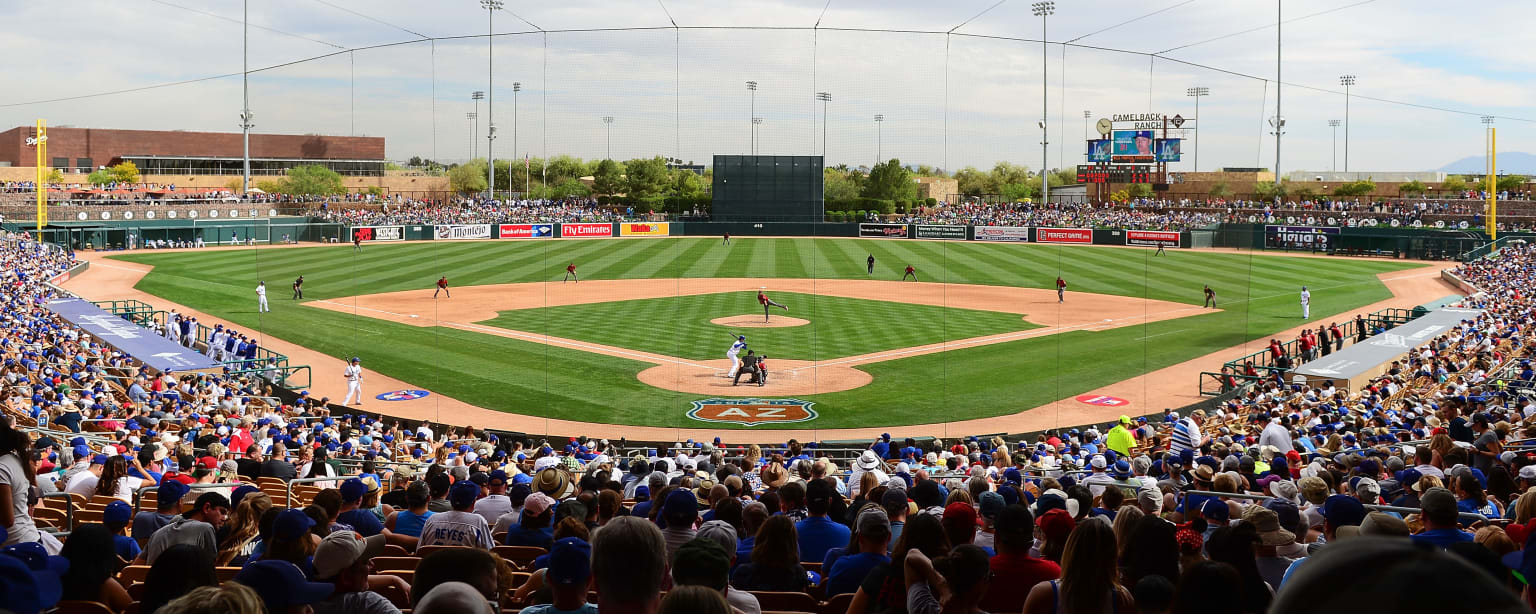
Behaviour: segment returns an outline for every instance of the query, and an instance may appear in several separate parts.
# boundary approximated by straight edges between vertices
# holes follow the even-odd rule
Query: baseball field
[[[1392,297],[1377,275],[1424,265],[1380,260],[1293,257],[1200,251],[1024,244],[828,238],[737,238],[729,246],[716,237],[416,243],[237,249],[115,255],[111,258],[153,266],[136,289],[342,361],[358,355],[369,370],[478,407],[571,421],[659,427],[843,428],[930,423],[1014,414],[1302,325],[1297,292],[1309,285],[1314,316],[1342,313]],[[769,356],[765,385],[731,385],[726,350],[739,333],[753,352]],[[266,281],[273,311],[257,314],[255,288]],[[747,405],[769,418],[742,420],[722,406]],[[305,299],[290,301],[290,283],[303,274]],[[1217,292],[1218,309],[1203,308],[1203,283]],[[452,297],[433,298],[433,282],[446,277]],[[789,308],[771,308],[766,324],[757,292]],[[581,281],[561,282],[567,265],[575,263]],[[1068,284],[1063,303],[1053,290],[1058,276]],[[388,404],[373,400],[370,388],[367,408],[389,413]],[[900,281],[907,264],[915,268],[919,281]],[[1233,356],[1210,356],[1212,370]],[[877,262],[873,275],[865,270],[870,254]]]

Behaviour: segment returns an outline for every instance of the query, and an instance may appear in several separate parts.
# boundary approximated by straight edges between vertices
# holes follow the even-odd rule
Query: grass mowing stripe
[[[737,249],[741,241],[736,239],[731,246],[719,246],[710,240],[683,242],[688,246],[672,263],[676,277],[720,277],[719,271],[724,266],[731,251]]]
[[[635,239],[640,244],[638,248],[626,254],[622,260],[615,264],[611,273],[605,270],[605,277],[609,276],[620,279],[650,278],[673,262],[676,258],[677,242],[653,239]]]

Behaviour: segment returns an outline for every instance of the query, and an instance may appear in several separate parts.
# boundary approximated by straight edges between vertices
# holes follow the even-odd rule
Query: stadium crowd
[[[633,207],[606,206],[590,199],[534,200],[501,200],[467,199],[448,204],[411,201],[386,206],[380,210],[333,208],[316,208],[307,214],[318,221],[356,225],[529,223],[536,222],[610,222],[639,220]]]
[[[1536,251],[1516,244],[1453,272],[1482,290],[1460,306],[1485,310],[1415,349],[1388,373],[1360,390],[1293,385],[1276,376],[1217,406],[1015,438],[922,439],[882,436],[844,455],[830,444],[732,445],[721,437],[647,449],[590,437],[545,441],[328,410],[324,399],[280,405],[260,378],[156,373],[86,337],[41,308],[54,292],[42,282],[70,265],[70,257],[14,236],[0,237],[4,419],[0,421],[0,605],[20,614],[66,605],[64,612],[418,613],[507,611],[550,613],[964,612],[1209,614],[1313,611],[1528,612],[1536,571],[1536,403],[1527,337],[1536,306],[1526,294],[1536,273]]]

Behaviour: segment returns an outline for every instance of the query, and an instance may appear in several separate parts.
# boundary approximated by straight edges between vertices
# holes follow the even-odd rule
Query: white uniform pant
[[[270,312],[270,308],[268,306],[268,302],[266,296],[260,296],[259,299],[259,311],[264,312]]]
[[[732,361],[732,366],[727,375],[727,377],[734,377],[740,369],[741,363],[740,359],[735,355],[729,355],[728,358]]]
[[[348,405],[352,404],[354,395],[359,403],[364,399],[361,390],[361,382],[358,380],[348,380],[348,391],[344,400],[343,405]]]
[[[195,340],[194,334],[190,332],[181,336],[181,344],[185,347],[192,347]]]
[[[1310,307],[1309,303],[1302,303],[1303,315],[1303,319],[1310,319]]]

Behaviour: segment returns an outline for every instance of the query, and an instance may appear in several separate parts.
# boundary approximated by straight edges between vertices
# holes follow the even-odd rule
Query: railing
[[[1521,239],[1521,237],[1515,236],[1505,236],[1491,242],[1486,243],[1480,246],[1457,255],[1455,259],[1461,262],[1470,262],[1494,253],[1504,245],[1511,241]]]
[[[1199,391],[1202,396],[1217,396],[1245,388],[1265,380],[1263,376],[1250,376],[1239,373],[1200,372],[1199,377]]]
[[[65,523],[65,531],[61,532],[56,532],[55,535],[63,534],[67,534],[73,530],[74,526],[74,511],[75,507],[74,500],[69,493],[61,490],[56,492],[42,494],[40,498],[63,498],[66,504],[65,511],[66,516]]]
[[[1380,325],[1389,328],[1401,325],[1425,314],[1427,310],[1395,308],[1388,308],[1372,313],[1364,318],[1368,326]],[[1266,348],[1227,362],[1223,366],[1238,374],[1242,373],[1248,362],[1252,362],[1255,369],[1264,374],[1274,371],[1287,371],[1274,363],[1272,356],[1267,346]],[[1356,320],[1347,320],[1340,326],[1346,345],[1352,344],[1361,337]],[[1299,339],[1281,342],[1283,354],[1288,357],[1300,356]],[[1366,330],[1366,337],[1370,337],[1370,332]],[[1329,341],[1337,347],[1337,341]]]
[[[1211,491],[1187,490],[1182,492],[1186,495],[1198,495],[1211,497],[1265,501],[1276,498],[1271,496],[1240,493],[1224,493]],[[1414,514],[1421,513],[1421,508],[1371,504],[1362,504],[1367,510]],[[1487,522],[1491,520],[1480,514],[1468,512],[1458,512],[1458,518],[1470,519],[1474,522]]]
[[[289,502],[295,501],[293,497],[293,488],[295,484],[313,483],[331,481],[338,483],[350,478],[359,477],[358,474],[350,475],[325,477],[305,478],[297,478],[287,481],[285,488],[285,494],[284,507],[287,507]]]
[[[254,484],[250,484],[239,482],[232,483],[210,483],[206,484],[198,483],[188,484],[187,486],[191,489],[232,488],[231,489],[249,485],[254,487]],[[139,488],[134,494],[133,510],[136,515],[141,509],[142,500],[144,494],[150,492],[159,490],[159,485],[149,486]]]

